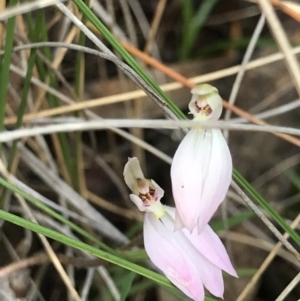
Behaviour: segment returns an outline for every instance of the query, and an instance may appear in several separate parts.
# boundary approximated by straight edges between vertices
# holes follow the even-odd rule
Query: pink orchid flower
[[[202,231],[225,197],[232,179],[232,161],[230,152],[227,144],[220,130],[218,129],[191,129],[180,144],[174,156],[171,168],[171,174],[173,195],[177,210],[175,220],[176,230],[185,227],[191,232],[197,227],[199,233]],[[196,86],[192,91],[193,95],[189,107],[190,111],[194,116],[194,120],[205,121],[219,119],[222,111],[222,100],[218,93],[217,89],[207,84]]]
[[[163,195],[164,191],[153,181],[145,179],[139,165],[139,161],[135,158],[131,158],[125,166],[124,173],[125,181],[135,196],[131,195],[131,199],[138,207],[141,211],[145,211],[144,226],[144,239],[145,249],[150,259],[165,275],[168,279],[184,293],[195,301],[203,301],[205,296],[204,287],[214,295],[221,298],[223,297],[224,289],[224,284],[222,276],[222,270],[236,277],[238,277],[231,263],[227,253],[221,241],[218,237],[207,224],[200,234],[196,231],[190,232],[184,229],[174,232],[175,209],[161,204],[160,199]],[[155,183],[151,189],[151,184]]]
[[[164,191],[155,181],[151,180],[145,179],[139,163],[139,160],[135,157],[132,158],[129,158],[124,168],[124,172],[123,173],[125,182],[130,189],[134,193],[129,195],[131,200],[137,207],[140,211],[151,212],[155,214],[159,218],[165,214],[165,212],[159,200],[164,196]]]

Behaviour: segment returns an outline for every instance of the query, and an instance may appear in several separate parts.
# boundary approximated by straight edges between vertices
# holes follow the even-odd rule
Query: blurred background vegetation
[[[287,54],[280,56],[280,43],[273,31],[275,24],[269,21],[263,25],[254,43],[254,49],[248,61],[244,61],[245,72],[234,98],[232,91],[241,64],[259,23],[263,8],[262,3],[270,2],[284,30],[284,36],[298,54],[300,39],[299,26],[300,2],[221,0],[98,0],[51,1],[1,0],[0,6],[0,130],[9,130],[36,127],[56,123],[63,125],[76,120],[82,121],[108,119],[163,119],[168,110],[181,119],[188,115],[187,106],[190,99],[190,89],[195,83],[208,82],[217,87],[224,100],[232,99],[232,103],[245,111],[227,116],[231,122],[249,123],[246,112],[271,124],[299,128],[299,81],[293,77]],[[184,134],[179,130],[157,129],[142,128],[94,130],[82,132],[42,135],[1,143],[0,180],[1,187],[0,272],[0,300],[109,300],[161,301],[188,300],[152,267],[143,249],[142,230],[142,215],[129,200],[129,192],[123,181],[123,169],[128,157],[137,156],[141,163],[146,177],[154,179],[166,191],[163,203],[173,205],[170,181],[170,166],[171,158]],[[234,190],[230,190],[224,206],[217,212],[211,224],[224,241],[240,278],[235,280],[225,275],[225,300],[295,301],[300,298],[299,262],[293,254],[281,247],[273,233],[267,228]],[[243,176],[234,175],[236,180],[255,203],[259,203],[264,213],[275,225],[282,234],[286,231],[293,238],[289,240],[297,253],[299,249],[300,169],[299,140],[279,137],[269,133],[233,131],[227,136],[235,167]],[[148,86],[167,104],[163,110],[139,89]],[[135,71],[135,82],[125,74],[121,59]],[[39,237],[35,232],[45,235],[47,239]],[[93,42],[87,34],[94,34]],[[91,49],[101,51],[96,55]]]

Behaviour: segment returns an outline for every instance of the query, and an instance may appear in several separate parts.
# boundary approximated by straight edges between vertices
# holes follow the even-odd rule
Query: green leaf
[[[242,212],[229,218],[228,219],[228,224],[229,228],[240,224],[246,220],[248,220],[256,215],[255,214],[252,210],[246,210]],[[218,220],[220,221],[215,221],[211,223],[210,224],[210,225],[215,232],[217,232],[224,229],[224,224],[222,220]]]
[[[236,270],[236,271],[239,277],[246,277],[253,276],[257,271],[257,269],[251,268],[239,268],[237,269]]]
[[[136,274],[132,272],[130,272],[124,280],[122,284],[122,286],[120,292],[120,301],[125,301],[130,292],[134,278],[135,278]]]
[[[182,38],[181,53],[180,52],[181,59],[187,59],[190,53],[192,47],[197,35],[198,35],[201,28],[211,12],[211,11],[216,4],[218,0],[204,0],[201,4],[198,9],[192,18],[191,14],[192,8],[192,4],[190,0],[182,0],[183,14],[183,22],[184,24],[183,28],[184,30]]]
[[[17,121],[15,127],[15,128],[19,128],[22,124],[23,118],[27,104],[28,95],[30,88],[32,75],[36,57],[36,49],[31,50],[31,51],[28,63],[26,75],[24,81],[22,93],[21,98],[21,102],[18,111]],[[17,148],[17,145],[18,141],[14,140],[11,147],[9,154],[7,168],[10,172],[14,161]]]
[[[294,186],[300,191],[300,176],[295,171],[290,169],[291,170],[287,170],[285,173]]]
[[[7,98],[7,94],[9,82],[10,67],[13,45],[15,25],[15,16],[8,19],[6,26],[6,36],[4,45],[4,54],[0,63],[0,132],[2,132],[4,128],[4,121],[6,104]],[[9,3],[9,7],[13,7],[17,5],[18,0],[10,0]],[[2,143],[0,143],[0,154],[2,147]],[[0,207],[2,207],[2,203],[1,205]]]

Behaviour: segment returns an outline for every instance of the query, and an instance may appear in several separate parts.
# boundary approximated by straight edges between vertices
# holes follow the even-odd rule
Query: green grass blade
[[[285,230],[296,243],[300,246],[300,237],[285,221],[269,203],[257,192],[237,170],[233,170],[233,177],[245,191],[247,191],[250,196],[257,201],[268,214]]]
[[[0,218],[27,229],[40,234],[71,247],[86,252],[106,261],[114,264],[148,278],[158,283],[167,287],[174,287],[167,278],[154,272],[109,253],[98,249],[94,247],[82,242],[57,232],[51,229],[42,226],[15,215],[2,210],[0,210]]]
[[[6,27],[6,34],[4,50],[4,54],[0,62],[0,132],[4,131],[4,123],[6,107],[7,98],[7,94],[9,82],[10,68],[13,44],[15,25],[15,17],[13,17],[8,19]],[[1,192],[0,204],[0,208],[3,208],[4,204],[5,196],[6,194],[4,189]],[[11,0],[9,7],[14,7],[19,2],[16,0]],[[2,151],[2,144],[0,141],[0,155]]]
[[[72,182],[73,186],[75,186],[76,181],[75,177],[76,173],[74,173],[73,166],[71,160],[70,148],[69,147],[66,135],[62,133],[57,134],[57,135],[62,153],[64,162],[70,178]],[[49,40],[48,37],[47,22],[46,24],[45,15],[43,11],[42,14],[43,21],[41,24],[41,30],[42,40],[46,42]],[[58,85],[55,76],[52,71],[51,69],[46,66],[47,77],[45,78],[49,78],[50,84],[52,88],[58,89]],[[55,96],[51,95],[48,92],[47,97],[48,103],[50,107],[58,107],[59,105],[59,101]],[[49,47],[44,47],[44,53],[46,57],[50,62],[52,58],[52,55]]]
[[[252,277],[257,271],[257,269],[251,268],[240,268],[236,269],[236,271],[239,277]]]
[[[189,56],[192,47],[196,37],[204,23],[207,19],[213,8],[216,4],[218,0],[204,0],[193,17],[189,16],[191,14],[184,13],[184,24],[186,24],[184,27],[183,38],[182,42],[181,55],[181,59],[187,59]],[[189,1],[182,1],[184,8]],[[189,8],[190,11],[193,8]]]
[[[136,264],[123,259],[107,252],[98,249],[87,244],[47,228],[2,210],[0,210],[0,218],[17,225],[32,231],[43,235],[54,240],[79,250],[86,252],[106,261],[121,267],[152,280],[163,286],[167,288],[171,288],[171,291],[174,292],[175,288],[167,278],[159,274],[149,270]],[[206,296],[205,301],[217,301],[214,299]],[[190,299],[184,296],[182,300],[188,300]],[[178,289],[175,291],[178,292]]]
[[[122,284],[122,286],[120,292],[120,301],[125,301],[130,292],[132,285],[134,279],[136,275],[136,274],[132,272],[127,275],[127,276],[124,280]]]
[[[8,86],[9,84],[9,79],[11,59],[12,53],[14,36],[15,24],[15,17],[8,18],[6,29],[6,34],[4,50],[4,54],[0,63],[0,132],[2,132],[4,128],[4,122],[6,106]],[[9,7],[15,7],[19,0],[10,0],[9,3]],[[0,143],[0,154],[2,149],[2,143]]]
[[[71,162],[72,164],[72,168],[74,172],[74,178],[73,176],[75,182],[73,183],[75,190],[81,194],[85,189],[85,184],[84,171],[82,167],[83,163],[82,152],[82,133],[78,131],[72,135],[73,143],[75,144],[74,151],[74,158]],[[75,80],[75,92],[78,97],[77,101],[83,101],[84,94],[85,78],[85,56],[84,52],[78,51],[76,55]],[[78,44],[83,46],[85,45],[86,37],[84,33],[80,31],[79,35],[79,39]],[[80,117],[81,113],[76,111],[74,114],[75,117]],[[85,16],[83,16],[82,21],[83,23],[85,20]],[[88,1],[84,1],[89,5]]]
[[[228,224],[229,228],[233,227],[240,224],[245,221],[255,216],[255,213],[251,210],[246,210],[244,211],[228,218]],[[217,220],[219,221],[214,221],[210,223],[210,225],[215,232],[217,232],[224,229],[224,224],[222,220]]]
[[[23,118],[27,104],[28,95],[30,88],[32,75],[34,66],[35,66],[36,56],[36,49],[32,49],[30,55],[28,62],[26,76],[25,76],[23,88],[21,96],[21,102],[18,111],[17,121],[15,125],[15,128],[19,128],[22,124]],[[9,157],[7,167],[8,171],[12,171],[11,170],[14,160],[17,148],[17,145],[18,141],[14,140],[12,144],[12,146],[9,153]]]
[[[184,0],[186,1],[181,1],[182,14],[183,22],[183,28],[181,45],[180,52],[180,58],[182,59],[186,59],[188,55],[189,44],[191,31],[190,28],[191,25],[191,21],[193,17],[193,4],[191,0]]]
[[[294,170],[290,169],[285,172],[286,175],[294,186],[300,191],[300,177]]]
[[[30,13],[26,14],[26,18],[27,26],[29,32],[29,36],[33,42],[42,42],[40,41],[48,42],[48,34],[47,25],[45,17],[45,11],[41,9],[42,10],[38,10],[36,16],[33,17]],[[75,174],[72,168],[71,155],[69,150],[70,148],[67,139],[66,135],[62,133],[57,134],[57,138],[59,142],[59,150],[56,151],[62,154],[62,163],[64,165],[67,175],[70,179],[72,183],[76,183],[74,179]],[[38,56],[36,59],[36,64],[39,75],[42,81],[50,85],[53,89],[58,89],[58,85],[55,76],[53,72],[49,66],[45,64],[43,60]],[[51,108],[59,106],[60,104],[59,100],[54,96],[49,93],[46,93],[46,97],[48,104]],[[52,55],[49,47],[43,47],[42,52],[46,59],[51,62],[52,60]]]
[[[112,46],[123,58],[128,64],[147,84],[159,95],[165,100],[168,107],[179,119],[186,119],[185,115],[181,111],[167,96],[160,88],[156,83],[147,73],[131,56],[121,45],[117,40],[104,25],[94,14],[86,4],[80,0],[72,0],[78,7],[90,22],[93,24]]]
[[[32,74],[35,63],[36,57],[36,51],[34,48],[31,52],[29,59],[27,68],[27,72],[24,80],[24,84],[21,97],[21,101],[20,106],[18,110],[17,122],[16,123],[15,128],[19,128],[22,124],[23,116],[24,115],[27,103],[28,95],[30,88]],[[9,154],[7,166],[8,171],[11,171],[17,150],[17,145],[18,141],[17,140],[13,141],[13,142],[9,152]],[[1,190],[1,207],[0,205],[1,209],[3,204],[6,197],[6,189]]]
[[[35,206],[64,224],[69,226],[72,229],[84,237],[88,239],[92,242],[96,244],[104,250],[111,252],[115,251],[108,246],[89,233],[67,219],[50,208],[49,207],[25,192],[12,184],[8,182],[4,179],[0,177],[0,184],[6,188],[18,194],[24,198]]]

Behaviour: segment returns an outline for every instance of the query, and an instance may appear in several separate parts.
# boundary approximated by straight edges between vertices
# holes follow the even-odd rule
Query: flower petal
[[[205,83],[204,84],[200,84],[195,86],[195,87],[191,89],[191,93],[194,95],[207,95],[213,93],[218,93],[218,92],[217,88],[209,84]]]
[[[138,188],[137,179],[144,179],[144,175],[141,169],[139,161],[136,157],[132,157],[134,158],[128,158],[128,161],[125,166],[124,169],[123,176],[124,174],[124,179],[127,185],[133,193],[138,194]]]
[[[206,225],[199,235],[196,230],[192,233],[188,232],[185,228],[183,231],[186,236],[192,244],[203,256],[220,269],[235,277],[238,277],[236,272],[231,262],[227,252],[222,242],[215,232],[211,228],[209,225]]]
[[[178,213],[184,225],[191,231],[193,230],[198,220],[199,202],[199,198],[198,196],[202,194],[202,182],[203,172],[199,169],[201,168],[198,153],[203,150],[198,148],[203,136],[204,132],[193,129],[189,131],[180,144],[174,156],[171,168],[171,173],[172,187],[174,199]],[[175,223],[178,223],[177,218]]]
[[[222,274],[222,270],[213,264],[204,257],[203,258],[200,254],[194,259],[194,263],[197,267],[200,273],[202,282],[207,290],[216,297],[223,298],[224,290],[224,283]]]
[[[209,221],[219,206],[225,198],[231,182],[232,180],[232,160],[230,152],[228,146],[224,137],[220,130],[212,130],[211,152],[209,160],[209,165],[204,181],[204,186],[201,197],[202,205],[199,210],[198,231],[201,232],[202,230]]]
[[[195,120],[205,121],[208,120],[217,120],[220,118],[223,108],[222,103],[222,99],[219,94],[217,88],[214,87],[208,84],[200,84],[195,87],[191,90],[192,96],[191,100],[188,107],[189,107],[190,113],[194,115]],[[206,112],[200,111],[208,105],[209,106]]]
[[[155,218],[153,214],[149,213],[145,213],[144,230],[144,239],[145,249],[151,260],[166,276],[170,281],[188,296],[197,301],[204,301],[204,290],[198,270],[194,264],[193,260],[184,253],[181,246],[175,239],[172,231],[171,231],[159,220]]]
[[[153,180],[151,180],[151,182],[155,189],[154,197],[155,201],[160,201],[160,200],[164,195],[164,190]]]
[[[178,215],[178,211],[177,209],[174,218],[173,216],[175,223],[174,229],[175,231],[183,229],[185,226],[179,214]],[[174,210],[175,212],[175,209]]]
[[[170,232],[182,250],[181,252],[191,259],[195,266],[198,270],[199,276],[202,282],[207,289],[214,295],[221,298],[223,297],[224,289],[224,284],[221,269],[209,260],[204,256],[198,250],[193,244],[191,240],[185,235],[184,231],[190,235],[188,231],[185,229],[182,231],[171,232],[174,226],[174,219],[173,221],[174,212],[173,208],[165,206],[163,207],[168,214],[161,219],[164,225]]]
[[[134,194],[130,194],[129,196],[132,202],[137,206],[140,211],[145,211],[145,207],[143,201],[138,196]]]
[[[214,265],[223,270],[234,277],[238,277],[236,272],[231,262],[227,252],[222,242],[216,233],[212,229],[209,225],[206,225],[203,230],[199,234],[196,228],[191,234],[186,228],[181,230],[191,243],[195,249]],[[163,206],[167,214],[170,215],[174,220],[175,216],[175,209],[171,207],[167,206]]]
[[[171,171],[172,187],[174,199],[178,213],[183,223],[188,230],[192,231],[198,223],[199,233],[208,222],[220,204],[224,199],[230,184],[232,175],[232,162],[230,153],[226,142],[220,130],[213,129],[203,130],[192,129],[188,133],[179,146],[174,156]]]

